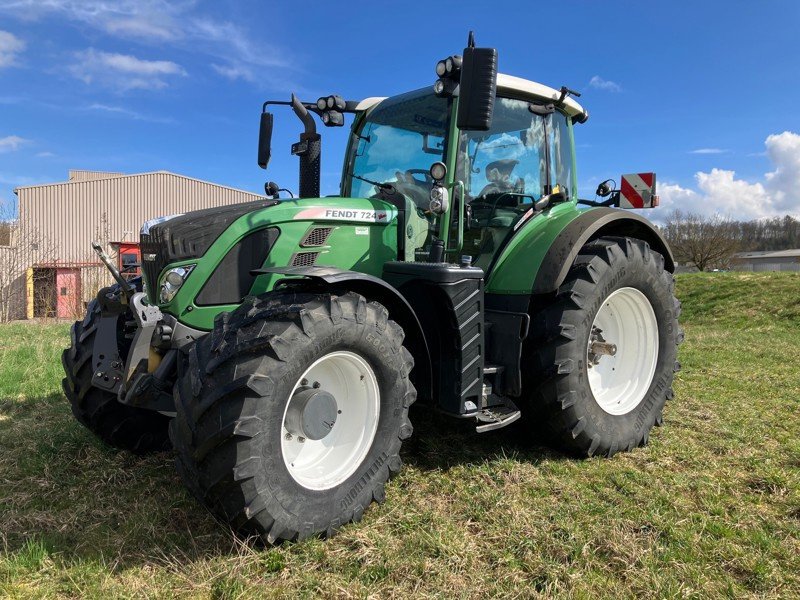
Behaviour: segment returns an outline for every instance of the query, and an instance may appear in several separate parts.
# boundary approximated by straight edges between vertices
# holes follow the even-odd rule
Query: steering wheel
[[[433,183],[433,179],[430,174],[429,170],[423,169],[407,169],[405,172],[406,175],[415,182],[421,185],[423,184],[432,185]],[[413,176],[418,174],[423,176],[424,181],[421,181]]]

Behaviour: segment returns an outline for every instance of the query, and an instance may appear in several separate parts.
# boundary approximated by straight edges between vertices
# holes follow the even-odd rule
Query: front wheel
[[[65,373],[62,386],[76,419],[108,445],[138,454],[169,450],[168,426],[170,418],[160,413],[126,405],[118,402],[117,394],[92,386],[94,344],[102,315],[99,303],[96,299],[90,303],[84,320],[75,322],[71,329],[71,346],[62,352],[62,363]],[[117,323],[118,350],[123,358],[127,356],[133,333],[126,322],[134,320],[129,312],[119,316]],[[109,294],[121,293],[116,285],[106,289]]]
[[[524,360],[530,368],[525,370],[523,409],[529,423],[559,449],[582,456],[602,455],[609,456],[647,443],[651,427],[661,424],[663,407],[672,394],[672,380],[680,365],[676,362],[677,346],[684,338],[677,321],[681,305],[674,296],[673,276],[664,269],[664,259],[641,240],[607,237],[593,241],[581,250],[553,302],[534,316],[533,334],[527,344]]]
[[[215,515],[241,533],[259,535],[269,543],[334,533],[341,525],[358,520],[372,501],[384,501],[384,484],[401,466],[399,452],[402,441],[413,433],[407,410],[417,395],[408,377],[414,361],[403,345],[403,330],[388,318],[387,309],[352,292],[343,295],[275,292],[247,300],[238,308],[217,318],[213,332],[196,343],[180,382],[176,416],[171,431],[179,471],[186,485]]]

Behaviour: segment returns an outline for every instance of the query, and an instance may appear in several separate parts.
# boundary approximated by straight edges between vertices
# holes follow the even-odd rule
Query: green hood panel
[[[267,227],[278,227],[280,234],[262,267],[280,267],[295,264],[313,264],[357,271],[380,277],[384,262],[397,259],[397,209],[388,203],[375,199],[327,197],[281,201],[278,205],[247,213],[232,223],[214,242],[201,258],[187,259],[168,266],[193,264],[197,265],[171,303],[162,305],[162,309],[177,317],[188,326],[206,330],[211,329],[215,316],[223,311],[233,310],[237,304],[202,306],[195,304],[194,300],[219,264],[232,248],[249,233]],[[258,294],[269,291],[284,276],[271,274],[257,276],[249,293]],[[301,245],[312,230],[322,227],[330,229],[321,245]]]

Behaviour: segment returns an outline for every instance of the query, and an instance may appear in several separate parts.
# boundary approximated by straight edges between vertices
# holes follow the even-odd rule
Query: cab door
[[[532,208],[534,203],[548,193],[560,191],[571,199],[574,189],[571,120],[551,106],[536,104],[526,100],[497,98],[491,129],[484,132],[474,131],[460,133],[457,180],[463,181],[466,213],[462,253],[472,256],[473,264],[487,270],[519,220]]]

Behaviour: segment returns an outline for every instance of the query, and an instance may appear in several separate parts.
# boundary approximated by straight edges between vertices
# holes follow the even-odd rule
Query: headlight
[[[186,266],[176,267],[168,270],[162,278],[161,282],[159,298],[160,303],[166,303],[172,300],[191,272],[196,265],[184,265]]]

